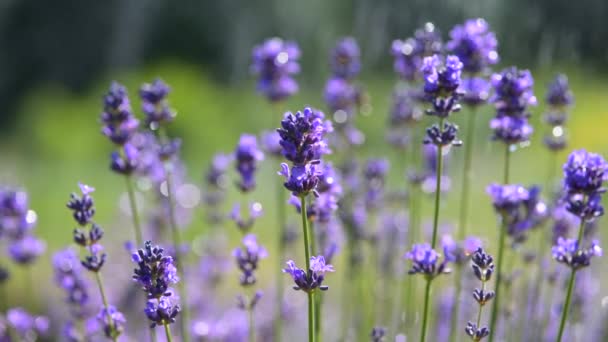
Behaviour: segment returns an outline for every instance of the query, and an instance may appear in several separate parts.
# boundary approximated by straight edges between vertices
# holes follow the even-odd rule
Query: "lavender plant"
[[[79,186],[81,195],[74,193],[71,194],[67,207],[72,211],[72,215],[79,227],[73,230],[73,241],[82,248],[87,254],[81,261],[82,266],[88,271],[93,273],[98,287],[103,305],[97,317],[105,336],[114,341],[117,341],[119,335],[123,332],[126,321],[124,315],[113,306],[110,306],[106,293],[100,272],[106,260],[107,256],[100,242],[104,234],[103,229],[92,220],[95,213],[94,202],[91,193],[95,191],[93,187],[80,183]]]
[[[464,332],[474,341],[480,341],[489,335],[489,328],[481,326],[482,309],[488,302],[494,298],[494,291],[486,290],[486,284],[490,279],[494,271],[493,257],[487,253],[481,248],[479,248],[473,255],[472,260],[472,267],[475,275],[481,282],[481,289],[477,288],[473,291],[473,296],[479,305],[479,308],[476,322],[468,322]]]

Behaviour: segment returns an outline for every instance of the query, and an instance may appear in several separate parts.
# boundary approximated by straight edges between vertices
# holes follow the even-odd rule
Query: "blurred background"
[[[300,110],[305,104],[323,108],[322,88],[328,76],[328,52],[339,37],[355,36],[362,50],[363,71],[359,81],[369,95],[370,107],[356,122],[366,135],[366,143],[360,148],[360,155],[391,155],[395,166],[401,162],[385,141],[388,112],[392,90],[396,82],[389,50],[393,39],[410,37],[414,30],[430,20],[442,33],[445,40],[452,26],[472,17],[484,17],[498,36],[501,67],[512,65],[532,69],[540,105],[532,110],[535,133],[531,145],[513,156],[513,180],[526,184],[546,182],[546,168],[536,166],[549,158],[541,142],[544,129],[541,117],[546,86],[558,71],[568,74],[576,100],[568,127],[571,148],[584,148],[607,155],[608,139],[605,129],[608,113],[608,26],[605,21],[608,11],[607,0],[568,1],[556,0],[524,1],[475,0],[409,1],[387,0],[347,0],[197,1],[70,1],[0,0],[0,183],[22,187],[30,192],[31,206],[38,214],[38,234],[47,241],[49,253],[71,243],[72,221],[65,205],[70,192],[76,191],[78,180],[97,187],[97,220],[112,234],[130,237],[130,227],[121,208],[125,208],[124,180],[109,171],[109,154],[113,147],[100,132],[99,116],[102,108],[102,97],[113,79],[128,86],[136,115],[142,118],[136,94],[140,84],[160,77],[173,88],[168,100],[179,115],[169,129],[172,135],[183,139],[183,158],[188,168],[189,182],[199,185],[214,152],[232,152],[241,132],[257,133],[278,126],[282,110]],[[252,47],[272,35],[295,41],[300,45],[302,72],[297,77],[302,91],[276,109],[255,91],[255,82],[249,68]],[[487,184],[500,178],[497,145],[489,142],[487,122],[494,112],[488,105],[481,112],[476,151],[476,187],[473,191],[475,214],[471,219],[471,232],[495,234],[495,218],[484,191]],[[253,196],[267,202],[265,218],[255,228],[266,245],[275,246],[276,232],[264,226],[273,223],[273,197],[263,191],[264,185],[279,181],[274,172],[279,166],[271,159],[260,171],[260,187]],[[446,195],[445,222],[456,218],[458,195]],[[195,236],[205,228],[201,213],[195,211],[187,234]],[[450,176],[459,181],[461,157],[456,150],[450,165]],[[402,172],[391,172],[391,184],[405,187]],[[39,277],[49,276],[48,260],[37,266]],[[275,262],[271,252],[270,270],[261,270],[273,275]],[[225,226],[236,239],[239,235],[229,222]],[[237,191],[231,188],[232,198],[237,198]],[[21,292],[10,301],[20,301]],[[430,214],[430,202],[423,209]],[[457,114],[455,122],[464,122]],[[458,192],[457,180],[452,191]]]

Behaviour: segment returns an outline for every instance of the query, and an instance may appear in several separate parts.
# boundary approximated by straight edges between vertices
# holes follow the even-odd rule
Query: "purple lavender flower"
[[[306,271],[297,267],[294,261],[290,260],[286,263],[287,267],[282,271],[291,275],[295,283],[294,289],[309,292],[315,291],[317,289],[324,291],[328,290],[328,286],[323,285],[324,278],[326,272],[334,272],[333,266],[325,263],[325,258],[322,256],[312,256],[310,259],[310,270]]]
[[[37,216],[35,212],[29,208],[28,194],[24,191],[13,189],[4,189],[0,188],[0,236],[5,235],[13,239],[19,239],[30,233],[37,221]]]
[[[392,42],[391,49],[391,53],[394,58],[394,65],[393,63],[394,70],[401,78],[407,81],[413,81],[417,79],[419,74],[419,71],[422,60],[421,56],[418,55],[417,46],[417,42],[413,37],[405,40],[396,40]]]
[[[520,206],[529,199],[529,193],[527,189],[520,185],[514,184],[506,185],[492,184],[487,187],[486,191],[491,198],[493,205],[497,212],[503,214],[507,214],[519,210]]]
[[[248,207],[249,212],[247,218],[244,218],[241,214],[241,207],[239,203],[235,204],[230,214],[230,219],[234,221],[239,229],[244,232],[248,232],[253,226],[256,220],[263,215],[263,209],[262,205],[258,202],[251,202]]]
[[[562,74],[558,74],[550,84],[546,96],[546,102],[551,106],[557,109],[561,109],[570,106],[574,101],[574,97],[570,89],[568,79],[566,75]]]
[[[19,264],[26,265],[30,264],[46,251],[46,244],[41,240],[31,235],[27,235],[20,239],[15,240],[10,243],[8,251],[9,251],[9,255],[13,261]]]
[[[414,103],[409,91],[401,89],[397,89],[393,94],[391,111],[390,112],[389,123],[391,127],[398,126],[407,126],[417,123],[422,117],[422,113]]]
[[[368,210],[372,209],[377,210],[382,206],[384,193],[384,187],[389,168],[389,162],[385,159],[369,159],[366,164],[363,171],[363,175],[365,180],[365,186],[366,190],[365,195],[365,203]]]
[[[96,317],[101,326],[102,331],[104,332],[105,336],[111,339],[115,338],[121,334],[124,330],[126,322],[125,316],[113,306],[108,306],[107,308],[103,307],[99,312]]]
[[[95,213],[94,203],[93,198],[89,195],[96,189],[83,183],[78,183],[80,190],[82,195],[80,196],[75,193],[70,194],[70,199],[66,206],[73,211],[73,217],[77,223],[81,226],[85,226],[92,222],[92,219]]]
[[[602,187],[604,181],[608,176],[608,165],[602,156],[598,154],[588,152],[584,149],[573,151],[569,156],[567,162],[563,165],[564,177],[564,186],[566,191],[570,194],[578,194],[591,195],[595,193],[605,191]]]
[[[493,131],[492,139],[502,141],[510,145],[529,140],[533,132],[532,126],[528,123],[528,119],[524,117],[499,116],[494,118],[490,122],[490,127]]]
[[[180,308],[178,304],[179,301],[175,295],[168,296],[163,296],[157,299],[150,299],[147,303],[144,312],[147,318],[152,322],[150,327],[153,328],[158,325],[163,325],[168,324],[175,323],[177,317],[180,311]]]
[[[443,262],[438,262],[441,255],[431,248],[430,244],[426,243],[421,244],[414,244],[411,251],[409,251],[405,254],[405,258],[412,261],[412,268],[407,272],[410,274],[415,274],[419,273],[429,278],[433,278],[441,274],[448,273],[451,271],[447,266],[448,260],[444,258]]]
[[[485,282],[489,281],[494,271],[493,257],[485,252],[482,247],[478,247],[478,248],[471,258],[472,262],[472,267],[475,275],[480,281]],[[486,300],[479,303],[484,303],[485,305]]]
[[[282,170],[278,173],[286,179],[284,185],[287,190],[290,190],[293,195],[297,197],[304,196],[312,192],[313,194],[317,195],[316,190],[315,190],[319,181],[319,177],[323,174],[318,163],[311,163],[303,165],[294,166],[290,169],[286,163],[282,163],[281,166]]]
[[[446,260],[457,264],[461,264],[470,259],[472,254],[476,252],[482,245],[482,243],[480,239],[474,236],[470,236],[466,238],[462,241],[456,241],[449,235],[443,235],[441,238],[441,244]]]
[[[217,188],[224,188],[226,185],[225,175],[232,160],[231,156],[219,153],[214,156],[205,176],[205,180],[208,185]]]
[[[479,18],[466,20],[464,24],[455,26],[450,33],[451,40],[446,43],[447,50],[458,57],[463,64],[463,71],[470,73],[478,73],[497,63],[499,59],[497,48],[498,43],[494,33],[490,31],[488,23],[484,19]]]
[[[333,49],[332,49],[330,57],[330,64],[331,70],[334,76],[345,79],[351,79],[355,77],[359,74],[361,67],[359,46],[354,38],[350,37],[340,39]]]
[[[352,84],[347,80],[339,77],[335,77],[328,80],[324,89],[324,99],[331,113],[334,113],[341,110],[345,112],[347,117],[351,117],[359,101],[360,95],[359,89]]]
[[[168,123],[172,121],[176,115],[169,107],[167,97],[170,91],[169,86],[160,79],[156,79],[151,83],[144,83],[141,87],[139,93],[142,103],[142,110],[146,117],[146,125],[153,130],[156,130],[160,125]]]
[[[566,239],[559,237],[556,245],[552,247],[552,255],[555,260],[568,266],[575,270],[589,266],[590,262],[593,257],[602,256],[602,250],[597,241],[593,240],[588,247],[583,247],[579,248],[579,241],[575,239]]]
[[[386,334],[386,329],[382,327],[374,327],[370,335],[371,339],[372,342],[380,342],[384,341],[384,338]]]
[[[267,257],[268,253],[264,247],[258,244],[255,235],[251,234],[247,234],[242,241],[244,248],[236,248],[233,252],[233,256],[235,257],[238,267],[242,273],[240,279],[240,284],[243,286],[249,286],[256,283],[256,278],[254,273],[257,269],[259,260]]]
[[[460,110],[460,106],[458,102],[462,94],[458,90],[461,80],[461,76],[463,65],[457,57],[452,55],[447,56],[443,62],[437,54],[424,59],[421,69],[424,77],[424,90],[427,100],[433,104],[433,108],[426,112],[430,115],[434,115],[444,119],[452,113]]]
[[[238,185],[239,189],[244,192],[252,191],[256,187],[255,174],[258,162],[262,161],[264,157],[263,152],[258,148],[256,135],[242,134],[234,153],[236,164],[236,168],[241,177],[241,179]]]
[[[462,79],[460,89],[459,87],[460,92],[464,93],[462,101],[465,105],[472,106],[476,106],[484,104],[488,101],[490,93],[490,82],[483,78],[479,77],[471,77]]]
[[[494,90],[494,95],[490,98],[490,102],[494,103],[496,111],[496,118],[490,121],[490,128],[494,130],[494,139],[501,140],[508,144],[513,144],[528,141],[533,129],[527,122],[529,116],[528,107],[536,105],[537,101],[533,93],[533,85],[534,81],[531,74],[528,70],[518,70],[515,66],[504,70],[499,74],[492,75],[491,83]]]
[[[438,124],[434,124],[426,129],[426,135],[423,141],[426,144],[431,144],[437,146],[462,146],[462,141],[457,139],[458,127],[457,125],[447,122],[443,124],[443,128],[440,128]]]
[[[38,336],[43,336],[48,333],[50,326],[49,319],[44,316],[34,316],[28,313],[25,309],[18,307],[9,309],[6,313],[6,320],[8,324],[16,333],[21,340],[30,340],[33,335],[34,339]]]
[[[104,107],[101,117],[101,121],[104,125],[101,132],[110,139],[114,143],[121,146],[128,142],[138,129],[139,123],[137,119],[133,115],[129,99],[127,93],[126,88],[117,82],[112,82],[109,91],[104,97],[103,101]]]
[[[169,289],[169,285],[176,284],[179,280],[172,256],[164,255],[164,248],[157,246],[153,247],[151,241],[146,241],[143,248],[132,254],[132,261],[138,265],[134,271],[133,280],[140,285],[147,294],[149,299],[158,299],[164,296]]]
[[[284,119],[280,122],[282,127],[277,130],[281,138],[280,143],[283,149],[283,156],[295,165],[303,165],[320,159],[322,155],[330,153],[327,143],[323,140],[326,133],[331,132],[331,125],[324,121],[324,114],[307,107],[302,111],[298,111],[295,115],[290,112],[285,113]]]
[[[53,264],[55,282],[66,294],[66,301],[70,306],[72,313],[76,318],[80,318],[84,316],[86,310],[86,306],[89,302],[89,285],[83,273],[83,268],[76,253],[73,249],[69,248],[55,253],[52,260]]]
[[[300,51],[296,43],[292,42],[285,42],[279,38],[269,38],[262,44],[253,48],[251,70],[259,77],[257,87],[258,91],[266,96],[270,102],[274,102],[281,101],[294,94],[298,91],[298,83],[291,77],[300,71],[298,60],[300,56]]]
[[[482,288],[476,288],[473,292],[473,297],[479,305],[479,312],[477,317],[481,317],[482,308],[491,300],[495,297],[494,291],[486,290],[486,283],[490,280],[494,270],[493,258],[480,247],[479,247],[472,257],[472,267],[475,275],[482,284]],[[479,318],[478,319],[477,324],[469,321],[465,329],[465,333],[474,341],[480,341],[489,335],[490,331],[487,327],[479,326]]]
[[[571,153],[563,167],[564,175],[564,181],[565,199],[567,203],[566,209],[575,215],[589,221],[604,214],[604,209],[601,203],[601,197],[605,191],[603,187],[603,183],[607,176],[606,170],[608,165],[602,156],[598,154],[588,152],[584,150],[576,150]]]
[[[261,141],[263,150],[268,154],[274,157],[278,157],[282,156],[282,148],[280,143],[281,137],[277,131],[266,131],[262,133]]]

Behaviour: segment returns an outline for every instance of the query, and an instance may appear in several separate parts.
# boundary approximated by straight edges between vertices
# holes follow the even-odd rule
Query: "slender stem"
[[[442,153],[443,145],[437,145],[437,165],[436,176],[435,199],[435,204],[433,226],[433,230],[432,241],[431,245],[434,250],[437,240],[438,227],[439,223],[440,198],[441,192],[441,184],[442,170],[443,158]],[[439,123],[439,127],[442,132],[443,128],[444,119],[440,117]]]
[[[427,324],[428,320],[430,295],[431,288],[432,278],[428,278],[427,281],[425,291],[424,305],[423,318],[422,324],[420,341],[425,342],[426,340],[426,336]]]
[[[285,226],[286,221],[285,210],[285,191],[282,184],[280,182],[276,182],[277,194],[276,198],[277,200],[277,221],[279,228],[278,249],[279,261],[280,265],[276,268],[278,272],[276,280],[277,282],[276,286],[277,288],[276,297],[276,309],[274,323],[274,336],[277,341],[282,341],[282,326],[283,320],[282,320],[284,288],[283,276],[282,271],[282,266],[284,259],[286,247],[285,242]]]
[[[182,243],[179,229],[177,225],[175,211],[175,203],[173,195],[173,177],[172,166],[169,161],[164,163],[166,179],[166,184],[168,207],[169,221],[171,228],[173,244],[175,252],[176,263],[182,268],[177,268],[182,280],[177,283],[181,299],[181,308],[182,306],[180,325],[180,334],[183,341],[187,342],[190,340],[188,332],[189,318],[189,310],[187,300],[188,296],[184,274],[185,270],[185,265],[181,251]],[[161,139],[161,143],[166,143],[168,140],[164,127],[159,129],[159,134]]]
[[[165,333],[167,342],[172,342],[172,335],[170,329],[170,327],[168,323],[165,323],[164,326]]]
[[[480,304],[479,307],[477,319],[477,327],[479,328],[481,323],[481,319],[483,307],[484,306]],[[482,293],[485,293],[485,286],[486,282],[484,281],[482,281],[482,287],[481,289]]]
[[[300,196],[301,204],[301,212],[302,222],[304,241],[305,261],[306,267],[307,272],[311,272],[310,269],[310,253],[311,255],[310,247],[311,249],[310,240],[310,233],[308,227],[308,223],[306,201],[306,195]],[[315,303],[314,294],[312,291],[308,293],[308,326],[309,342],[315,342]]]
[[[246,311],[248,311],[249,327],[249,342],[254,342],[256,341],[255,330],[254,311],[255,310],[251,307]]]
[[[98,272],[94,272],[96,281],[99,289],[103,305],[106,310],[106,313],[111,332],[110,334],[113,341],[117,341],[117,337],[114,333],[115,327],[113,320],[113,319],[109,310],[109,306],[107,298],[105,292],[103,284],[100,273]]]
[[[561,342],[563,335],[566,322],[569,311],[571,301],[572,293],[574,286],[575,281],[575,277],[577,270],[576,268],[572,268],[567,291],[566,299],[562,313],[559,330],[558,336],[556,340],[557,342]],[[577,250],[577,255],[581,248],[582,242],[585,223],[585,219],[581,217],[581,220],[578,235],[577,246]]]
[[[135,194],[133,186],[131,177],[129,175],[125,175],[125,180],[127,191],[129,199],[131,214],[133,222],[134,233],[135,237],[135,241],[138,247],[139,248],[143,246],[143,238],[136,201]]]
[[[506,148],[504,152],[505,153],[504,158],[505,160],[503,173],[504,177],[503,180],[503,184],[505,185],[509,184],[510,178],[510,165],[511,145],[506,145]]]

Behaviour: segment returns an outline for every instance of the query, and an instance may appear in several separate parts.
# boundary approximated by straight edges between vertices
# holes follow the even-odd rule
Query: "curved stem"
[[[423,317],[421,332],[420,342],[425,342],[426,340],[426,333],[428,320],[430,295],[432,278],[428,278],[425,290],[424,306]]]
[[[140,223],[135,194],[133,186],[131,177],[127,174],[125,177],[126,186],[129,199],[131,214],[133,222],[134,234],[136,243],[138,248],[141,248],[143,245],[143,237]]]
[[[575,281],[575,277],[577,270],[576,268],[572,268],[567,291],[566,299],[562,313],[559,330],[558,336],[556,340],[558,342],[562,341],[563,334],[569,311],[570,304]],[[577,250],[577,255],[581,248],[584,229],[585,221],[582,217],[581,220],[578,235],[577,246]]]
[[[115,336],[115,326],[110,312],[109,311],[109,306],[107,298],[105,292],[103,284],[100,273],[98,272],[94,272],[95,274],[96,282],[98,286],[103,305],[106,310],[107,319],[111,329],[111,334],[110,334],[113,341],[117,341],[117,336]]]

